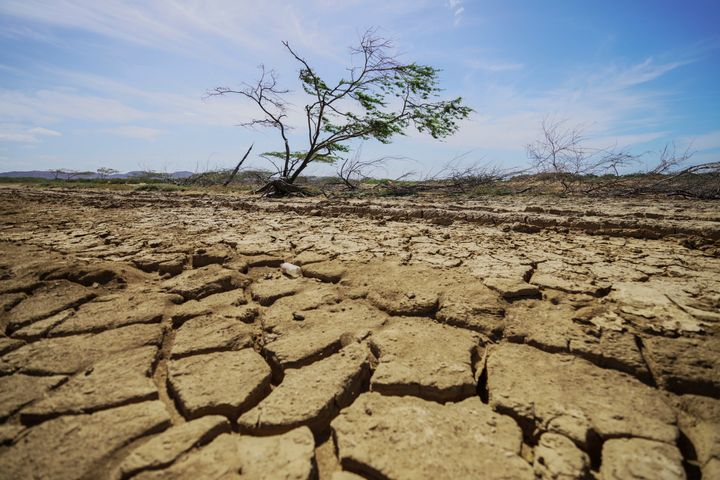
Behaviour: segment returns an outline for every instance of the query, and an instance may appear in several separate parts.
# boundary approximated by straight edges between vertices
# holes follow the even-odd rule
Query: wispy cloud
[[[693,150],[702,151],[707,151],[720,149],[720,130],[717,130],[701,134],[686,136],[682,139],[683,143],[687,145],[691,144]]]
[[[124,125],[139,122],[151,122],[164,125],[196,125],[229,126],[246,120],[256,113],[252,106],[238,98],[226,97],[219,101],[204,101],[199,91],[186,94],[137,89],[116,81],[99,76],[78,74],[73,77],[70,73],[68,77],[75,87],[59,87],[28,92],[12,89],[0,89],[0,119],[6,122],[40,124],[51,124],[66,121],[86,121],[108,125]]]
[[[127,122],[143,118],[143,113],[116,100],[93,95],[89,95],[66,89],[44,89],[29,93],[8,89],[0,89],[0,109],[3,113],[3,119],[11,121],[31,121],[35,123],[50,123],[65,119],[107,122]]]
[[[457,26],[461,22],[462,16],[465,10],[463,4],[463,0],[448,0],[447,4],[452,12],[454,17],[454,25]]]
[[[484,71],[492,73],[514,71],[522,70],[525,66],[521,63],[498,61],[491,61],[475,59],[466,61],[467,65],[474,70]]]
[[[478,113],[469,121],[465,122],[460,132],[448,140],[448,144],[463,148],[474,148],[519,151],[537,136],[541,120],[548,115],[567,119],[570,125],[584,125],[593,142],[604,145],[615,144],[622,146],[639,145],[665,137],[668,131],[661,126],[666,115],[665,106],[667,100],[672,98],[673,92],[650,88],[636,89],[638,85],[648,83],[688,63],[684,61],[657,63],[650,58],[624,67],[613,65],[598,69],[589,69],[585,75],[575,75],[563,85],[552,89],[536,91],[521,90],[505,84],[487,83],[475,94],[484,101],[475,106]]]
[[[43,127],[31,127],[15,124],[0,124],[0,141],[7,142],[32,143],[38,143],[44,137],[58,137],[62,135],[59,131],[54,130]]]
[[[60,132],[46,128],[42,127],[34,127],[29,130],[29,133],[33,135],[40,136],[59,136],[63,135]]]
[[[344,50],[344,45],[334,41],[342,28],[319,19],[314,3],[324,0],[311,0],[300,8],[279,0],[249,3],[235,0],[157,0],[137,3],[118,0],[95,1],[91,0],[59,0],[52,2],[40,0],[6,0],[0,3],[0,15],[31,24],[19,26],[8,22],[0,28],[0,36],[53,41],[53,36],[32,26],[78,30],[130,44],[171,52],[190,57],[214,58],[216,63],[237,65],[239,49],[258,58],[268,58],[277,50],[275,42],[269,43],[268,38],[288,40],[317,56],[331,56]]]
[[[120,126],[122,127],[117,127],[105,129],[103,131],[110,134],[122,137],[152,141],[158,138],[159,136],[168,133],[164,130],[149,127],[135,126]]]
[[[177,157],[208,154],[202,149],[234,153],[235,142],[256,141],[267,131],[250,132],[230,127],[258,115],[253,105],[236,96],[202,100],[203,89],[256,78],[254,67],[261,62],[280,69],[282,87],[297,88],[290,98],[294,135],[302,135],[304,95],[295,82],[297,65],[289,61],[279,42],[286,39],[328,77],[345,74],[347,46],[356,41],[363,28],[381,23],[379,32],[395,40],[405,59],[422,61],[441,68],[447,96],[461,95],[478,111],[459,134],[431,148],[498,149],[523,160],[522,146],[535,138],[540,120],[548,114],[584,124],[598,141],[637,145],[671,137],[678,124],[668,117],[683,109],[669,103],[690,90],[670,91],[671,77],[718,45],[709,45],[646,56],[650,44],[631,49],[623,45],[623,57],[600,65],[589,59],[557,62],[558,68],[536,62],[531,52],[543,50],[541,33],[557,27],[552,21],[539,25],[537,47],[496,40],[497,28],[486,28],[481,32],[455,26],[503,27],[503,1],[484,3],[482,19],[465,0],[308,0],[303,2],[231,0],[156,0],[149,2],[118,0],[1,0],[0,5],[0,41],[14,48],[0,66],[0,143],[14,153],[31,148],[38,150],[61,143],[36,128],[61,133],[63,146],[93,141],[71,133],[93,131],[124,138],[157,140],[157,145],[180,151]],[[712,124],[697,138],[696,145],[718,145],[717,125]],[[395,146],[426,154],[428,143],[418,148],[413,134],[408,144],[399,139]],[[174,132],[190,130],[200,132],[192,145]],[[578,49],[594,50],[592,36],[578,40]],[[137,142],[129,142],[140,152],[152,150]],[[595,58],[613,58],[611,48]],[[119,53],[117,62],[108,62],[108,54]],[[268,145],[277,140],[268,132]],[[121,141],[104,137],[103,142]]]
[[[674,61],[659,62],[652,57],[649,57],[642,62],[628,66],[611,65],[599,70],[595,75],[588,75],[587,81],[596,85],[605,84],[608,88],[623,89],[645,84],[653,81],[676,69],[694,62],[694,59],[685,59]]]

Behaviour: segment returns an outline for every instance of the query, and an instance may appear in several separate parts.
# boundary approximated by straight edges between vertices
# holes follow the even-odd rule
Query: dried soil
[[[229,194],[46,189],[13,186],[0,188],[0,478],[285,478],[289,479],[412,478],[711,478],[720,472],[720,214],[715,203],[668,199],[609,200],[520,197],[463,201],[434,198],[402,200],[265,200]],[[302,275],[285,276],[278,267],[285,261],[302,267]]]

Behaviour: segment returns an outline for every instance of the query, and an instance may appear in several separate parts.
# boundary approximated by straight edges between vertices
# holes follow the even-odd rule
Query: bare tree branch
[[[226,187],[230,184],[237,174],[241,166],[247,158],[251,151],[254,145],[255,144],[251,144],[251,145],[245,154],[242,158],[238,163],[233,171],[226,181],[222,185]]]

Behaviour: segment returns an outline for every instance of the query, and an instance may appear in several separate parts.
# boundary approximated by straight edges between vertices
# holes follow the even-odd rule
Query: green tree
[[[118,170],[106,167],[102,167],[97,169],[97,175],[98,175],[100,179],[106,179],[115,174],[119,173],[119,171]]]
[[[325,81],[309,63],[291,48],[288,42],[282,42],[288,52],[299,64],[299,80],[304,91],[310,98],[304,109],[307,133],[304,147],[299,150],[291,149],[289,138],[287,90],[279,87],[276,73],[261,66],[261,77],[253,84],[244,84],[241,89],[218,87],[207,93],[211,96],[238,94],[257,104],[260,116],[240,125],[251,127],[262,126],[276,129],[283,142],[283,149],[261,155],[275,166],[279,178],[260,190],[272,194],[283,194],[299,190],[292,185],[307,166],[314,162],[333,163],[349,151],[348,142],[355,139],[374,139],[388,144],[395,135],[401,135],[410,126],[435,138],[444,138],[456,132],[460,120],[468,117],[472,110],[464,105],[461,97],[439,101],[438,70],[430,66],[401,62],[389,53],[394,49],[390,42],[376,36],[374,30],[369,30],[360,39],[359,46],[351,48],[351,67],[347,69],[349,75],[332,83]]]

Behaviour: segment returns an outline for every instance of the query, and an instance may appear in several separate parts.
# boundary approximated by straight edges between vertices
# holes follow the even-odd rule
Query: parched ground
[[[648,199],[621,201],[519,197],[460,202],[444,200],[262,200],[232,195],[43,189],[12,186],[0,188],[0,478],[96,479],[209,478],[351,479],[356,478],[454,478],[643,479],[720,478],[720,210],[717,203]],[[303,268],[284,276],[279,267],[285,261]]]

